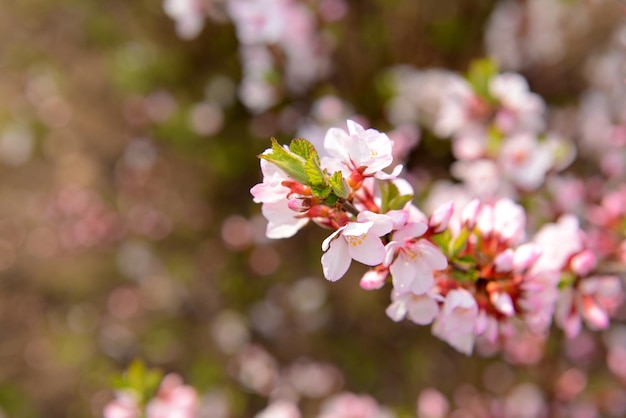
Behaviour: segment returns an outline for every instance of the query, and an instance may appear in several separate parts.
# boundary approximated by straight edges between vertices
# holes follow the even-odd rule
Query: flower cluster
[[[559,134],[546,130],[546,105],[540,96],[530,91],[527,81],[519,73],[498,73],[498,66],[492,60],[477,60],[471,66],[467,74],[463,76],[450,72],[432,70],[428,71],[416,71],[406,68],[396,70],[393,77],[399,95],[389,103],[390,116],[396,123],[413,119],[420,114],[435,136],[451,139],[453,156],[458,160],[451,166],[451,173],[463,182],[470,195],[483,198],[491,198],[504,196],[513,197],[538,190],[551,174],[562,170],[571,164],[576,154],[572,143],[563,139]],[[412,107],[414,112],[407,111]]]
[[[371,267],[359,282],[363,289],[380,289],[389,280],[392,286],[391,299],[387,314],[394,322],[406,318],[420,325],[432,324],[432,333],[462,352],[470,355],[476,343],[486,352],[509,347],[509,342],[531,334],[539,345],[544,341],[553,318],[570,339],[578,334],[583,320],[592,329],[607,328],[610,316],[620,303],[620,282],[617,276],[596,273],[597,260],[574,215],[563,215],[557,223],[544,225],[530,241],[526,237],[526,214],[522,206],[507,198],[485,201],[474,199],[458,210],[452,201],[441,205],[427,217],[413,202],[413,190],[409,183],[398,177],[403,166],[396,166],[392,173],[382,171],[392,164],[392,142],[388,135],[347,120],[348,131],[332,127],[328,130],[320,154],[311,143],[301,138],[293,140],[289,147],[282,147],[274,139],[272,147],[259,156],[264,179],[250,190],[256,203],[262,203],[262,212],[268,221],[267,236],[271,238],[289,238],[310,221],[334,231],[322,242],[322,269],[327,280],[335,282],[345,275],[353,260]]]
[[[231,20],[235,27],[237,37],[240,44],[239,52],[243,73],[243,78],[239,87],[239,98],[252,112],[261,113],[280,101],[285,91],[300,94],[307,90],[313,83],[326,76],[330,69],[330,54],[332,50],[332,43],[324,30],[324,26],[343,17],[347,10],[345,0],[321,0],[310,2],[295,0],[165,0],[163,6],[167,14],[176,21],[177,31],[180,37],[187,39],[195,38],[203,28],[205,16],[209,16],[216,20]]]
[[[176,374],[168,374],[161,381],[161,373],[155,370],[148,370],[141,362],[135,361],[120,380],[117,385],[119,388],[114,399],[106,405],[103,412],[104,418],[166,418],[170,417],[195,418],[199,403],[197,392],[193,387],[183,384],[182,378]]]

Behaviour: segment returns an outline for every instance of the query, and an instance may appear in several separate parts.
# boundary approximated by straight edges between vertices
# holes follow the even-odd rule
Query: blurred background
[[[324,281],[319,260],[325,231],[310,226],[291,239],[276,241],[265,239],[265,222],[248,189],[262,180],[256,155],[268,147],[273,135],[283,144],[298,134],[317,141],[328,126],[343,126],[348,116],[384,132],[396,130],[403,109],[388,106],[396,95],[393,74],[408,68],[466,71],[471,60],[496,55],[503,68],[521,72],[548,104],[561,106],[554,121],[566,131],[581,94],[589,88],[589,62],[608,49],[623,18],[623,3],[612,1],[383,0],[301,1],[314,23],[310,55],[298,56],[305,46],[266,42],[263,54],[239,29],[225,1],[200,1],[201,23],[168,17],[160,0],[16,0],[3,3],[0,13],[0,417],[98,417],[112,396],[111,381],[136,357],[167,372],[178,372],[203,395],[207,417],[249,417],[265,407],[285,375],[303,394],[302,411],[313,411],[321,397],[342,390],[370,393],[401,416],[414,416],[417,395],[429,386],[459,402],[482,392],[497,397],[520,382],[557,397],[557,379],[575,363],[584,371],[590,398],[610,399],[617,417],[626,410],[624,389],[607,370],[601,350],[585,332],[576,352],[565,353],[557,335],[538,364],[517,366],[500,358],[465,357],[431,335],[428,329],[390,321],[384,311],[389,302],[389,291],[365,292],[357,287],[363,269],[356,266],[337,284]],[[449,177],[450,143],[429,138],[429,131],[402,125],[411,147],[405,158],[416,187],[425,197],[430,180]],[[302,29],[295,19],[287,32]]]

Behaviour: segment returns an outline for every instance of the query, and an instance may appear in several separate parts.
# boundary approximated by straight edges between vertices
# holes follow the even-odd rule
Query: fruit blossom
[[[255,202],[262,204],[262,212],[268,221],[267,236],[271,238],[289,238],[310,221],[332,231],[322,244],[322,269],[326,279],[333,282],[343,278],[354,260],[370,267],[359,283],[364,290],[379,289],[391,283],[391,303],[385,311],[390,319],[397,322],[405,318],[419,325],[432,325],[433,334],[469,356],[477,345],[493,350],[506,349],[507,342],[532,334],[539,343],[544,341],[553,320],[570,338],[577,335],[583,321],[592,329],[605,329],[621,300],[618,296],[620,284],[618,277],[596,273],[597,262],[574,215],[563,215],[557,223],[544,225],[532,239],[527,238],[525,209],[511,199],[473,200],[461,207],[447,201],[427,216],[413,202],[414,191],[406,180],[399,178],[402,167],[397,165],[392,173],[382,171],[393,165],[392,142],[388,135],[348,120],[348,130],[329,128],[319,152],[307,139],[295,138],[289,146],[282,146],[272,138],[272,147],[259,155],[264,181],[251,189]]]

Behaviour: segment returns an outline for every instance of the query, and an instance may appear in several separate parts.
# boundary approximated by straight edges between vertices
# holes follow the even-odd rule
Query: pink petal
[[[416,245],[418,250],[422,255],[423,260],[431,269],[436,270],[441,270],[445,269],[448,265],[447,259],[441,252],[439,248],[427,241],[422,239],[418,241]]]
[[[348,250],[350,255],[353,259],[366,265],[374,266],[382,263],[385,258],[385,249],[383,244],[379,237],[369,234],[355,237],[349,236],[345,237],[348,243]]]
[[[405,299],[398,299],[386,308],[386,312],[387,316],[395,322],[399,322],[406,316],[407,310],[406,303]]]
[[[400,229],[393,234],[393,239],[396,241],[403,242],[408,239],[412,239],[418,237],[422,235],[427,231],[428,227],[426,223],[420,222],[410,222]]]
[[[344,239],[336,239],[331,242],[328,251],[324,253],[321,259],[324,275],[326,279],[333,282],[339,280],[347,271],[351,263],[351,258],[348,251],[348,245]]]
[[[378,271],[374,269],[370,269],[369,271],[364,274],[360,281],[360,287],[365,290],[370,290],[379,289],[383,287],[385,283],[386,279],[388,275],[388,270]]]
[[[390,267],[390,271],[392,275],[392,282],[395,289],[402,294],[411,291],[411,287],[415,277],[415,264],[409,261],[401,254]]]
[[[434,278],[433,273],[431,269],[427,264],[422,262],[423,263],[413,263],[414,269],[414,277],[413,282],[411,286],[411,291],[416,294],[419,295],[430,292],[432,290],[434,282]]]
[[[408,316],[410,320],[419,325],[427,325],[431,323],[437,315],[440,310],[436,301],[427,296],[419,297],[414,296],[413,295],[408,307]]]
[[[498,311],[507,316],[512,316],[515,312],[514,308],[513,303],[509,294],[505,292],[495,292],[490,294],[490,299],[491,301]]]

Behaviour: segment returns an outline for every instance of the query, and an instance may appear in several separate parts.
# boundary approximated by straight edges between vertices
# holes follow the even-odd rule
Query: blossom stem
[[[358,216],[360,214],[359,213],[358,209],[349,202],[345,200],[343,200],[341,201],[342,209],[344,210],[354,215],[354,216]]]

